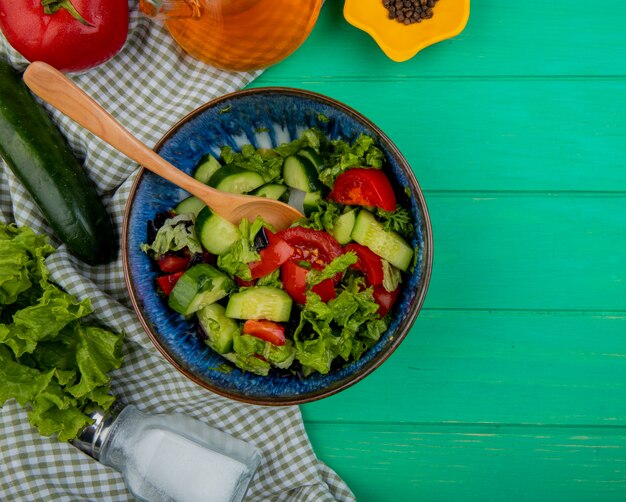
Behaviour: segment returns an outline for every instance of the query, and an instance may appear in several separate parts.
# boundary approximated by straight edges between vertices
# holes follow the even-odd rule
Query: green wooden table
[[[608,0],[596,5],[583,0],[556,0],[544,3],[473,0],[469,24],[459,37],[431,46],[406,63],[390,62],[370,37],[343,20],[341,0],[327,0],[313,34],[295,54],[264,73],[254,86],[283,85],[314,90],[345,102],[378,124],[404,152],[423,188],[432,218],[435,246],[433,275],[424,308],[406,340],[386,363],[366,379],[338,395],[302,407],[315,452],[349,483],[360,501],[396,500],[626,500],[626,7],[623,0]]]

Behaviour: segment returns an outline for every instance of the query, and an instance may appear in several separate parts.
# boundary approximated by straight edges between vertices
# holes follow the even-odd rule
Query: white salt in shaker
[[[190,417],[179,413],[154,415],[145,414],[132,405],[115,405],[105,414],[96,411],[92,416],[96,422],[85,428],[73,444],[103,464],[110,466],[122,473],[129,489],[138,500],[150,502],[238,502],[242,500],[261,458],[258,449],[243,441],[233,437]]]

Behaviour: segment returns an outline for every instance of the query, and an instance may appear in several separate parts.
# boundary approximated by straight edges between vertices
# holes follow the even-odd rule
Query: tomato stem
[[[42,0],[41,4],[44,8],[44,13],[48,14],[52,14],[56,13],[60,9],[64,9],[68,11],[74,18],[83,24],[87,26],[93,27],[94,25],[85,20],[72,4],[70,0]]]

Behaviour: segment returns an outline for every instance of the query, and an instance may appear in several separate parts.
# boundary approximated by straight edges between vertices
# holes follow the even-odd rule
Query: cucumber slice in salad
[[[213,303],[198,310],[197,315],[198,320],[204,332],[207,336],[205,343],[214,350],[220,354],[224,354],[232,351],[234,336],[240,332],[239,324],[234,320],[225,315],[225,307],[217,303]]]
[[[206,154],[201,158],[194,171],[193,177],[203,183],[207,184],[211,177],[216,171],[222,167],[218,160],[210,154]]]
[[[247,193],[263,185],[265,182],[263,178],[259,173],[241,168],[233,165],[229,165],[220,168],[210,178],[208,184],[216,189],[230,193],[241,194]]]
[[[207,251],[213,254],[218,255],[222,254],[230,248],[240,237],[240,233],[237,227],[211,210],[210,208],[206,206],[197,214],[195,226],[196,234],[202,245]]]
[[[342,214],[336,219],[332,233],[339,244],[344,245],[352,241],[351,235],[354,227],[359,209],[353,209]]]
[[[324,167],[324,163],[321,157],[314,148],[308,146],[304,147],[297,152],[297,155],[307,158],[315,167],[319,173]]]
[[[194,196],[191,196],[184,199],[180,202],[177,205],[174,209],[174,213],[181,214],[190,213],[197,216],[200,211],[207,206],[201,200]]]
[[[278,322],[285,322],[289,320],[293,302],[290,296],[283,290],[276,288],[265,286],[255,286],[240,291],[231,295],[226,308],[226,316],[237,319],[263,319]]]
[[[318,177],[318,173],[316,168],[308,158],[298,155],[292,155],[285,158],[283,165],[283,179],[288,186],[295,188],[308,193],[320,191],[323,187]]]
[[[385,230],[382,224],[376,220],[373,214],[366,210],[361,210],[356,219],[354,227],[351,234],[352,239],[358,243],[365,246],[382,258],[403,271],[407,270],[412,262],[414,251],[397,232]]]
[[[214,303],[222,298],[226,297],[235,287],[235,283],[224,273],[209,264],[202,263],[191,267],[185,271],[176,284],[170,294],[168,301],[168,306],[177,312],[186,316],[191,314],[206,306]]]
[[[318,209],[319,204],[322,199],[321,192],[317,192],[305,193],[303,201],[303,206],[304,214],[308,216],[309,214]]]
[[[285,185],[276,183],[270,183],[262,186],[255,190],[250,193],[253,195],[281,201],[286,202],[289,196],[288,192],[289,188]]]

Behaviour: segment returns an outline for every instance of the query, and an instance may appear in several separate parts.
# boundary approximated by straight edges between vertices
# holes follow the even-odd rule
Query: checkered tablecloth
[[[124,365],[112,374],[114,392],[122,400],[150,413],[183,412],[257,445],[262,450],[263,462],[250,487],[247,500],[303,500],[318,501],[355,499],[348,487],[334,472],[317,459],[308,439],[298,407],[272,408],[242,404],[217,396],[189,381],[169,365],[151,344],[130,306],[123,278],[121,259],[104,266],[90,267],[72,257],[62,246],[47,261],[52,280],[80,298],[90,297],[99,321],[113,330],[126,332]],[[193,109],[217,96],[240,88],[260,74],[221,71],[191,59],[178,48],[163,27],[139,15],[134,1],[132,7],[129,38],[123,51],[107,63],[95,69],[70,77],[82,88],[94,97],[125,126],[148,145],[153,146],[173,124]],[[0,501],[121,501],[132,500],[119,473],[98,463],[69,444],[41,436],[29,425],[26,414],[14,401],[8,401],[0,411]],[[138,166],[54,110],[48,110],[89,172],[117,227],[121,228],[125,202]],[[54,244],[58,244],[29,195],[4,165],[0,165],[0,218],[6,223],[13,221],[49,235]],[[24,62],[0,36],[0,53],[19,69],[26,67]]]

